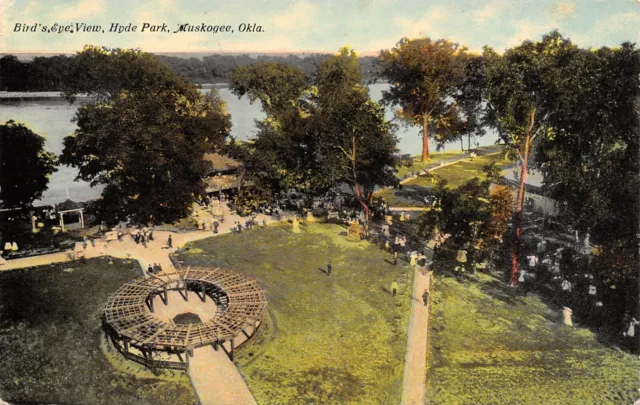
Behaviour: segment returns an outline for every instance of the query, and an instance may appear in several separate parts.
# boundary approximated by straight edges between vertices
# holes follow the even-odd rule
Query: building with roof
[[[244,179],[244,168],[241,163],[227,156],[222,155],[218,153],[209,153],[205,155],[205,159],[211,163],[213,169],[205,179],[206,189],[204,190],[208,193],[218,193],[224,191],[237,191],[242,187]]]

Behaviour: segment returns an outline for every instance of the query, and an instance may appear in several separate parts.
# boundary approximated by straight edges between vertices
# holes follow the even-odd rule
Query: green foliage
[[[262,204],[266,204],[272,201],[273,197],[270,192],[271,191],[258,185],[256,186],[250,186],[242,188],[234,198],[234,204],[239,215],[248,215],[257,211]]]
[[[57,170],[57,158],[54,154],[44,150],[45,138],[35,133],[24,125],[10,120],[0,126],[0,207],[5,208],[22,208],[31,206],[34,200],[39,199],[47,188],[50,176]]]
[[[395,180],[393,173],[396,140],[392,133],[392,125],[385,119],[383,108],[370,99],[367,88],[361,85],[362,81],[358,68],[357,57],[353,51],[343,48],[339,54],[327,60],[320,68],[318,76],[318,90],[315,113],[311,121],[311,130],[322,159],[318,164],[320,179],[329,178],[333,182],[326,185],[330,187],[336,183],[345,182],[353,187],[360,201],[366,205],[370,202],[375,187],[393,184]]]
[[[278,118],[289,113],[301,96],[303,91],[308,86],[308,80],[300,70],[295,67],[280,63],[259,62],[245,66],[238,66],[233,73],[230,84],[231,91],[240,98],[247,95],[252,103],[257,100],[261,102],[263,110],[269,117]]]
[[[419,217],[420,235],[429,239],[436,230],[452,236],[443,244],[446,251],[453,252],[459,249],[466,249],[470,256],[469,261],[471,265],[484,259],[492,259],[502,241],[502,236],[506,230],[513,204],[513,197],[510,190],[505,187],[498,187],[490,191],[491,179],[481,180],[476,177],[457,187],[453,188],[448,187],[447,181],[443,179],[439,180],[433,191],[436,202],[432,208]],[[444,255],[435,259],[441,269],[450,267],[450,256]],[[487,172],[495,172],[495,165],[483,166]]]
[[[121,92],[142,93],[156,89],[167,91],[175,90],[177,84],[187,88],[188,86],[186,82],[177,78],[166,65],[158,60],[154,55],[135,49],[111,48],[88,45],[74,56],[72,67],[65,84],[64,94],[70,101],[74,100],[76,94],[86,94],[102,100],[115,98],[119,97]]]
[[[204,96],[194,88],[175,76],[170,70],[151,55],[131,50],[111,50],[89,47],[76,56],[76,63],[87,72],[78,75],[77,80],[71,84],[67,96],[73,98],[73,91],[80,91],[95,95],[94,101],[81,106],[75,118],[78,128],[73,135],[65,138],[61,162],[79,168],[78,178],[89,182],[93,185],[105,185],[96,215],[110,224],[128,218],[140,223],[162,223],[175,221],[188,214],[195,197],[205,192],[202,178],[209,174],[210,164],[204,160],[204,153],[221,148],[230,129],[230,120],[223,102],[214,91]]]
[[[515,297],[510,289],[497,280],[481,274],[477,283],[462,284],[450,278],[438,278],[435,285],[434,304],[431,309],[431,346],[428,388],[429,403],[435,405],[472,404],[530,404],[571,405],[622,404],[633,403],[637,398],[637,372],[640,362],[637,358],[603,346],[589,330],[578,327],[570,328],[560,324],[561,314],[553,311],[536,296]]]
[[[540,42],[524,41],[519,45],[506,51],[502,56],[487,47],[484,51],[486,92],[488,103],[488,120],[498,131],[503,140],[511,147],[519,152],[521,160],[525,158],[525,144],[537,137],[551,136],[551,120],[556,111],[554,107],[554,95],[553,91],[555,83],[565,80],[562,69],[566,60],[577,51],[577,47],[571,44],[570,40],[564,38],[556,31],[544,36]]]
[[[103,337],[100,315],[108,297],[125,283],[141,275],[138,262],[107,258],[87,260],[86,264],[75,262],[0,273],[0,352],[0,390],[3,399],[12,403],[60,403],[126,405],[137,404],[198,404],[197,398],[185,373],[175,373],[173,377],[168,373],[160,377],[154,376],[137,364],[120,360],[121,356],[103,352]]]
[[[558,112],[553,123],[556,128],[553,139],[548,139],[541,143],[536,155],[536,163],[545,173],[545,183],[555,185],[549,188],[550,195],[560,201],[560,212],[564,221],[583,233],[589,232],[596,243],[603,243],[609,240],[633,240],[638,232],[640,205],[640,164],[638,158],[640,151],[640,121],[637,102],[640,96],[640,53],[632,44],[624,44],[616,49],[603,48],[593,51],[580,49],[564,66],[564,80],[555,84],[556,108]]]
[[[396,141],[391,132],[391,124],[385,120],[383,109],[370,99],[367,89],[362,84],[357,55],[351,50],[343,48],[340,52],[324,61],[317,71],[317,80],[312,86],[301,73],[292,67],[270,63],[260,63],[237,69],[231,87],[238,96],[248,95],[252,101],[259,99],[268,117],[258,124],[258,136],[243,149],[233,146],[237,153],[244,156],[249,177],[262,188],[269,190],[272,195],[293,189],[301,191],[310,203],[312,197],[323,194],[330,189],[342,183],[350,184],[357,190],[364,205],[368,202],[376,186],[390,184],[393,180],[392,169]]]
[[[258,403],[263,404],[391,404],[400,402],[411,300],[412,271],[405,265],[394,266],[388,263],[389,255],[367,241],[353,242],[342,235],[344,228],[336,225],[311,224],[302,226],[302,234],[292,234],[287,226],[276,226],[194,243],[190,246],[205,250],[203,255],[180,254],[180,259],[191,265],[214,265],[221,263],[256,278],[267,294],[269,316],[267,334],[259,344],[241,347],[237,357],[237,363]],[[394,299],[387,291],[393,280],[399,283],[399,293]],[[330,259],[334,270],[329,277],[318,268],[325,269]]]
[[[361,74],[358,62],[358,57],[355,51],[347,47],[340,49],[337,55],[333,55],[329,57],[321,64],[316,76],[316,84],[318,88],[318,93],[323,94],[325,98],[331,99],[340,97],[339,92],[343,90],[349,91],[352,87],[364,84]]]
[[[494,183],[499,183],[502,179],[502,168],[497,164],[495,160],[482,167],[482,170],[488,180]]]

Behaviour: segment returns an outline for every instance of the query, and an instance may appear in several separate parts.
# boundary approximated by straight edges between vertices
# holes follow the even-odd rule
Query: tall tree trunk
[[[354,135],[352,138],[352,155],[351,159],[352,165],[352,170],[355,188],[356,194],[359,201],[363,208],[365,215],[365,236],[369,237],[368,236],[369,227],[368,229],[369,214],[370,210],[360,190],[360,187],[357,180],[356,161],[357,154],[356,151],[356,140]]]
[[[422,153],[422,157],[421,161],[424,163],[428,161],[429,157],[429,135],[428,137],[429,129],[429,117],[425,115],[424,117],[423,115],[423,138]]]
[[[526,135],[524,152],[522,158],[518,192],[516,202],[516,207],[514,223],[514,228],[511,258],[511,284],[515,287],[518,283],[518,259],[519,247],[521,239],[522,229],[522,211],[524,195],[524,188],[527,176],[527,167],[530,145],[530,135]]]
[[[468,150],[471,150],[471,137],[469,133],[468,136]]]
[[[464,149],[463,138],[461,135],[460,139],[461,143],[461,152],[464,152]]]

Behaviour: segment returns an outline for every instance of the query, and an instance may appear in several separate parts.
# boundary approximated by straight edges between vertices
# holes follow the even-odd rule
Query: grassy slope
[[[404,263],[395,267],[384,261],[389,255],[367,242],[354,242],[341,235],[346,229],[340,226],[315,224],[303,227],[303,233],[294,236],[287,226],[278,226],[193,243],[192,254],[181,255],[181,259],[193,264],[218,264],[216,255],[220,248],[223,265],[255,277],[266,290],[270,320],[256,341],[248,343],[237,357],[237,362],[259,404],[392,404],[400,401],[410,303],[411,273]],[[399,296],[392,298],[387,291],[393,279],[400,284]],[[330,257],[334,270],[329,277],[318,268],[325,268]]]
[[[137,262],[115,260],[111,266],[108,259],[94,259],[84,265],[78,262],[53,265],[40,268],[0,273],[0,398],[10,402],[129,405],[146,404],[196,404],[197,400],[186,375],[182,374],[157,378],[132,363],[122,366],[121,371],[116,370],[102,352],[100,315],[107,298],[124,283],[141,275]]]
[[[446,179],[449,183],[449,187],[458,187],[467,181],[475,177],[484,179],[483,166],[493,162],[504,167],[512,162],[504,161],[502,153],[488,155],[479,157],[472,161],[467,160],[437,169],[431,172],[435,177],[434,181],[424,176],[420,176],[405,183],[403,190],[390,189],[381,191],[376,195],[385,199],[390,206],[424,206],[424,202],[401,197],[404,194],[415,194],[420,192],[412,189],[419,189],[433,186],[439,178]],[[457,155],[452,153],[448,158]],[[416,171],[413,168],[408,171]]]
[[[403,166],[398,168],[396,173],[396,177],[400,179],[404,178],[405,175],[415,171],[419,171],[430,165],[438,163],[441,161],[455,157],[464,153],[462,152],[431,152],[429,155],[429,161],[425,163],[421,163],[421,156],[413,156],[413,165],[410,167]]]
[[[483,156],[470,160],[462,161],[455,164],[438,169],[432,172],[435,176],[436,180],[443,179],[447,179],[449,187],[455,188],[460,186],[472,178],[477,177],[484,181],[485,177],[483,171],[483,167],[488,164],[494,162],[498,165],[507,165],[512,162],[504,161],[502,152],[494,154]],[[432,184],[430,180],[424,177],[419,177],[407,183],[411,185],[426,186],[431,186]]]
[[[436,284],[435,304],[432,308],[431,366],[428,393],[431,405],[478,404],[540,404],[549,405],[630,404],[637,399],[639,359],[602,346],[590,331],[576,327],[564,327],[559,320],[560,315],[555,313],[535,296],[513,297],[507,288],[488,276],[482,276],[479,283],[461,284],[450,278],[439,278]]]

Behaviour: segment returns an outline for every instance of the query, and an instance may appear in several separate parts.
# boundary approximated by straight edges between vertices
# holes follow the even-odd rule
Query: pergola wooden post
[[[167,286],[163,286],[162,293],[161,291],[160,296],[165,306],[168,305],[168,291],[166,287]]]

